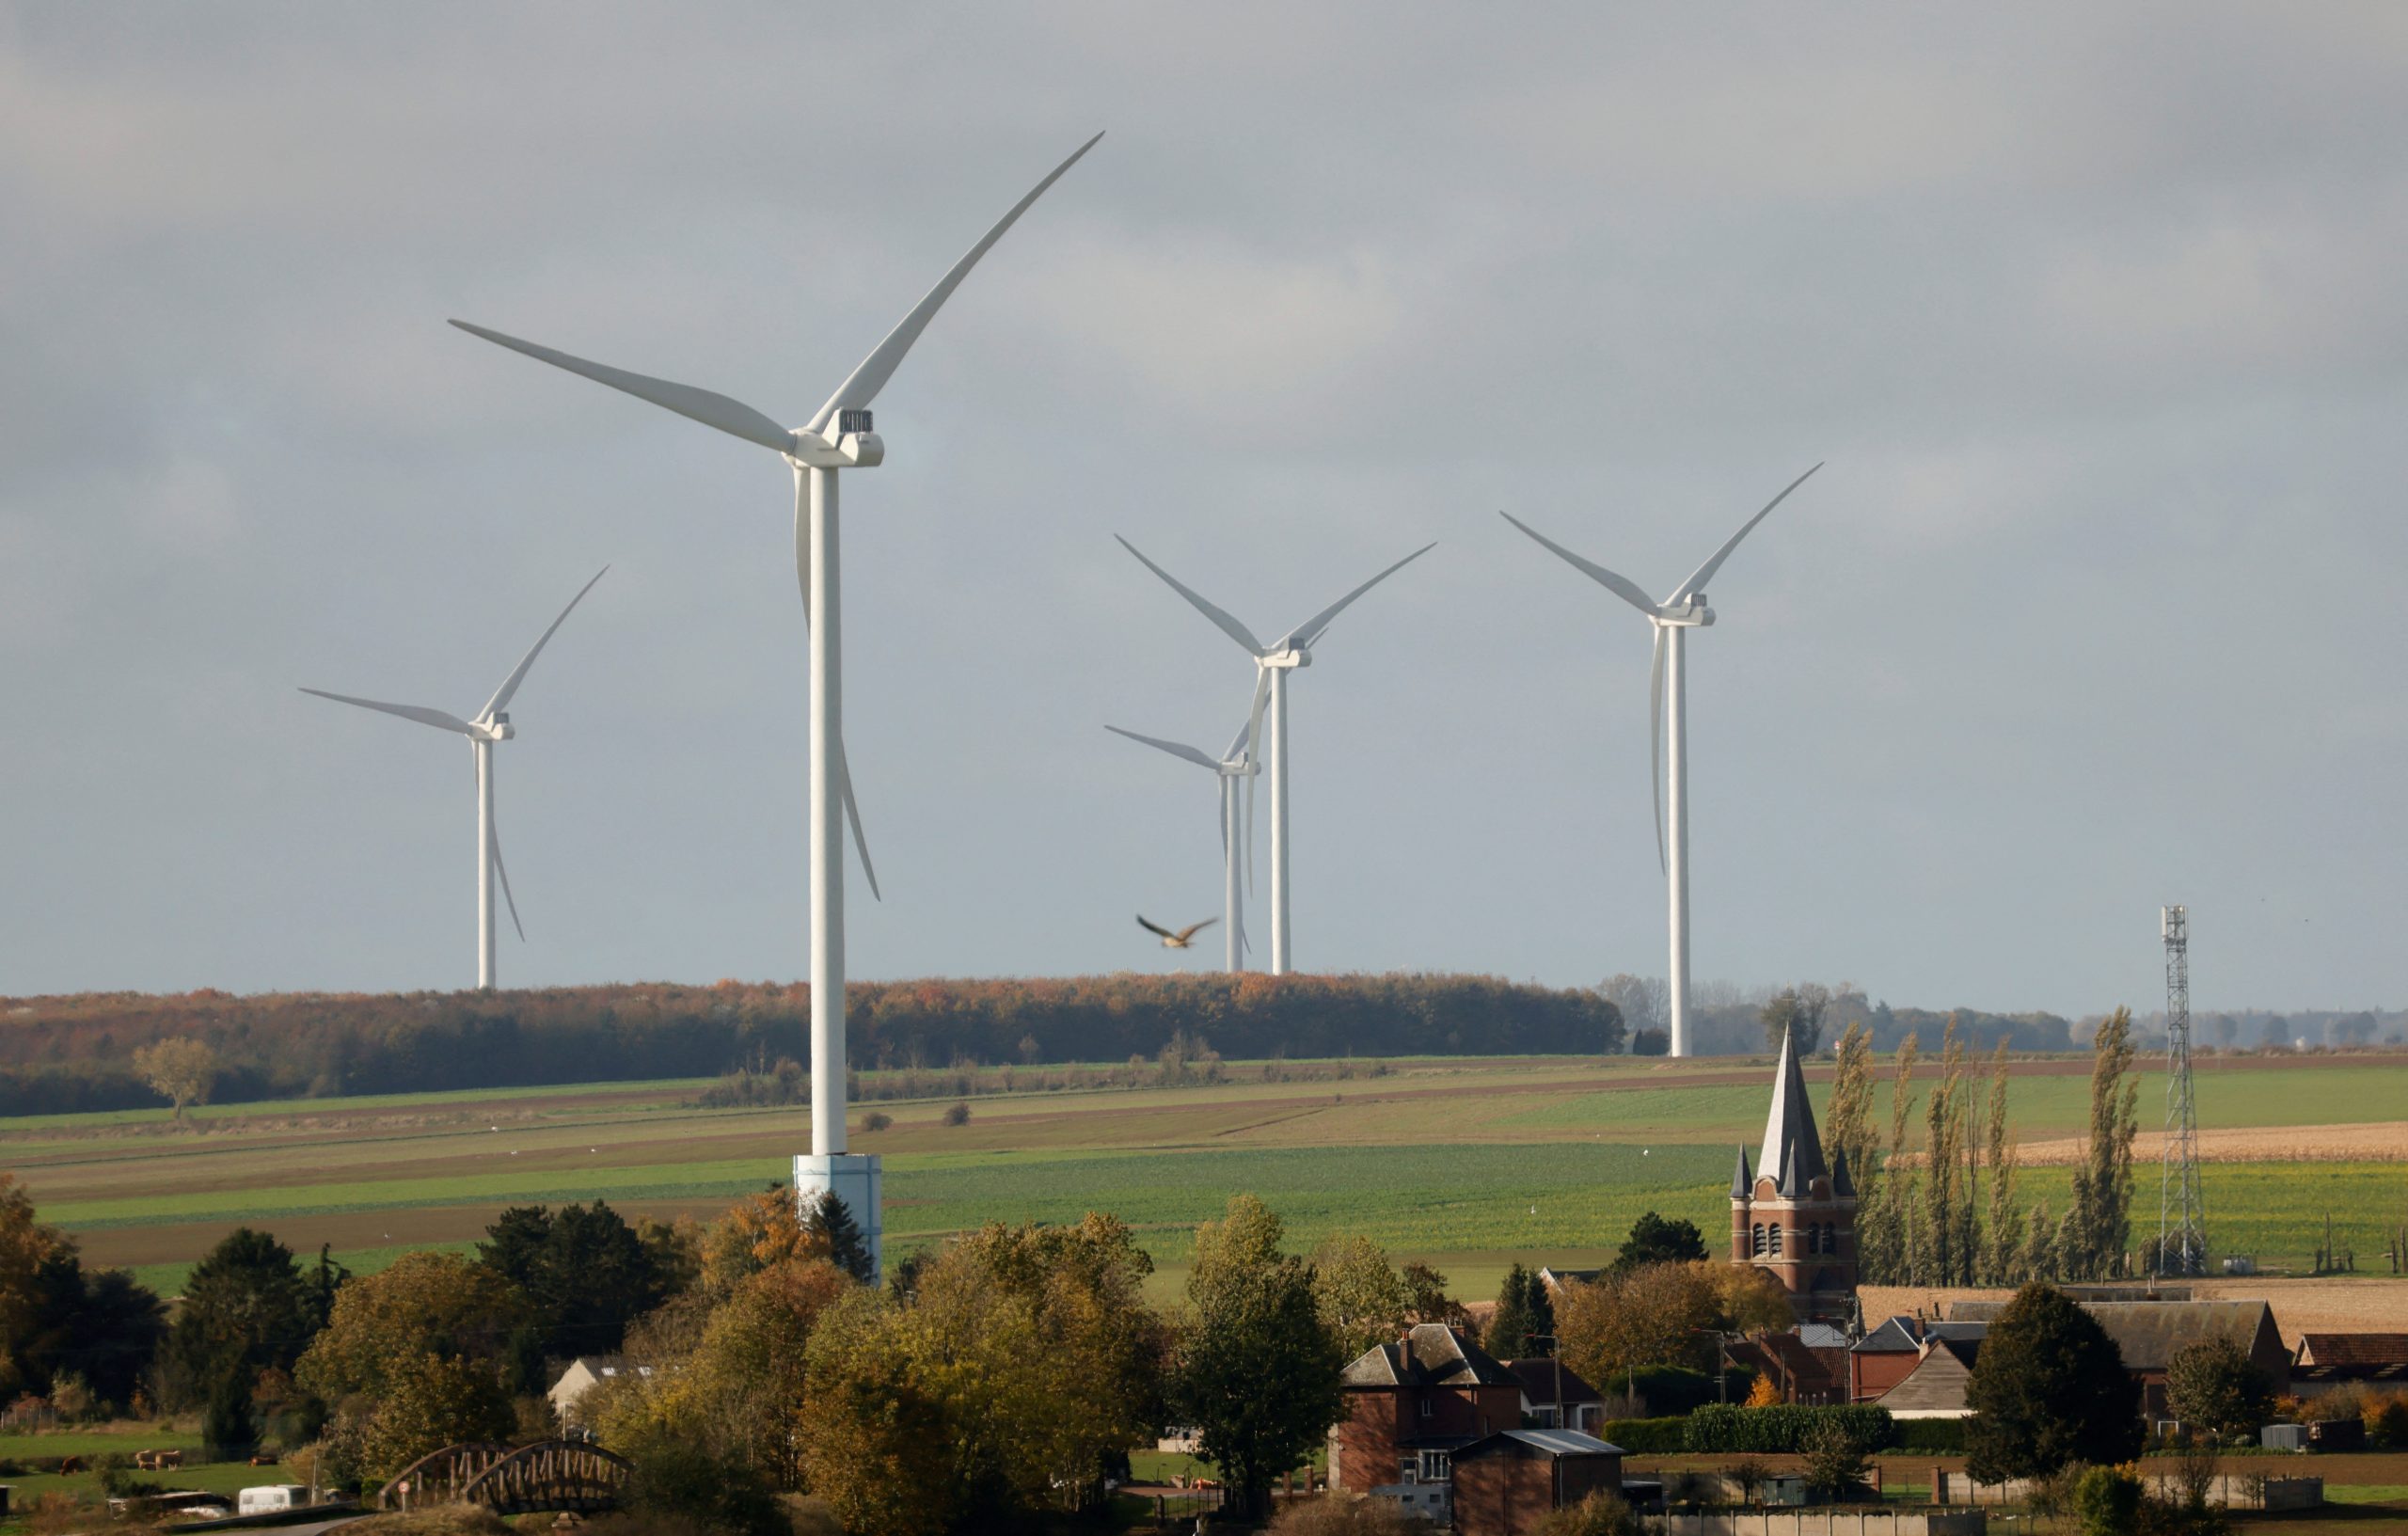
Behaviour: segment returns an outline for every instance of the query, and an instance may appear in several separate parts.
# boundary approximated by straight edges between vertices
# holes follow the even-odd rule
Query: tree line
[[[121,993],[0,1000],[0,1114],[120,1109],[193,1097],[153,1086],[137,1056],[171,1040],[196,1041],[211,1053],[204,1096],[222,1101],[712,1075],[808,1055],[808,985],[724,981],[707,987],[647,984],[479,993],[336,994]],[[998,1063],[1118,1062],[1153,1055],[1177,1034],[1210,1037],[1225,1053],[1245,1058],[1428,1054],[1613,1053],[1625,1045],[1621,1013],[1598,990],[1547,988],[1471,974],[1294,975],[1222,974],[848,983],[848,1048],[857,1071]]]
[[[1854,1022],[1841,1035],[1823,1139],[1844,1158],[1860,1199],[1856,1226],[1860,1283],[1875,1285],[2009,1286],[2035,1280],[2098,1280],[2121,1276],[2135,1266],[2130,1219],[2139,1089],[2131,1015],[2119,1007],[2096,1031],[2083,1162],[2075,1168],[2068,1210],[2052,1216],[2045,1200],[2020,1205],[2016,1136],[2009,1123],[2007,1043],[2002,1039],[1982,1069],[1964,1033],[1952,1020],[1943,1035],[1934,1083],[1918,1099],[1919,1039],[1909,1034],[1892,1057],[1888,1113],[1877,1106],[1872,1032]],[[2137,1267],[2146,1273],[2150,1256],[2142,1254]]]

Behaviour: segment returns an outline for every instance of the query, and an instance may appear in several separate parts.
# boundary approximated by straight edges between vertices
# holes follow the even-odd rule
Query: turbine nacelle
[[[1311,664],[1311,653],[1307,648],[1291,642],[1288,648],[1258,657],[1258,666],[1266,669],[1293,670],[1307,667]]]
[[[1716,621],[1715,611],[1706,605],[1703,593],[1692,594],[1678,607],[1665,606],[1654,615],[1656,624],[1669,627],[1701,627],[1712,625]]]
[[[871,428],[873,414],[868,408],[839,412],[838,431],[833,439],[806,426],[794,430],[793,444],[784,456],[798,468],[872,468],[883,463],[883,441]]]
[[[507,713],[497,713],[474,722],[481,728],[481,733],[485,739],[498,742],[512,739],[516,736]]]

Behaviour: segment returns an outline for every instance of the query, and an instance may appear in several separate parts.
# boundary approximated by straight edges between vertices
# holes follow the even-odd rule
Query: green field
[[[1242,1190],[1260,1195],[1284,1215],[1299,1246],[1351,1231],[1438,1264],[1476,1295],[1513,1259],[1593,1263],[1649,1208],[1720,1228],[1735,1147],[1760,1137],[1771,1069],[1763,1059],[1430,1059],[1362,1067],[1349,1081],[1270,1082],[1244,1063],[1214,1086],[983,1095],[963,1127],[943,1125],[947,1101],[881,1102],[892,1127],[855,1134],[855,1148],[885,1155],[888,1242],[904,1250],[988,1220],[1063,1220],[1100,1209],[1122,1216],[1172,1275],[1184,1264],[1193,1226]],[[304,1252],[326,1243],[354,1269],[371,1270],[413,1248],[467,1244],[507,1204],[604,1199],[631,1213],[708,1215],[783,1177],[806,1131],[801,1109],[697,1110],[698,1081],[211,1106],[177,1126],[163,1110],[0,1120],[0,1154],[30,1186],[44,1217],[76,1233],[91,1261],[123,1265],[172,1291],[192,1259],[237,1224],[262,1226]],[[2408,1162],[2216,1164],[2206,1174],[2213,1243],[2269,1267],[2304,1267],[2330,1210],[2338,1240],[2381,1270],[2382,1229],[2408,1218]],[[2204,1128],[2319,1127],[2396,1120],[2408,1098],[2408,1056],[2363,1058],[2220,1058],[2202,1063],[2197,1096]],[[2019,1062],[2010,1104],[2019,1138],[2037,1142],[2078,1134],[2086,1114],[2086,1057]],[[2036,1167],[2022,1174],[2023,1197],[2065,1207],[2066,1170]],[[2144,1125],[2162,1098],[2162,1078],[2143,1077]],[[2153,1204],[2154,1178],[2145,1169],[2135,1208]]]

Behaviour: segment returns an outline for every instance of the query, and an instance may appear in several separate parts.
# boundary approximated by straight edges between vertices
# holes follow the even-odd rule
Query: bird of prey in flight
[[[1140,926],[1159,936],[1163,947],[1170,949],[1183,949],[1191,947],[1195,935],[1214,924],[1219,919],[1208,919],[1189,926],[1176,932],[1157,925],[1138,913],[1136,920]]]

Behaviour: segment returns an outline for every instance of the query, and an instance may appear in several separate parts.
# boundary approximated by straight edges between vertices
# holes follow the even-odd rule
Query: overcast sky
[[[1664,969],[1664,900],[1649,817],[1645,622],[1499,521],[1499,507],[1662,594],[1800,469],[1829,461],[1725,566],[1690,652],[1696,974],[1743,983],[1851,978],[1893,1004],[2081,1012],[2162,1001],[2157,906],[2191,905],[2197,1007],[2408,1003],[2400,898],[2408,435],[2408,11],[2397,6],[1484,7],[4,7],[0,24],[0,991],[450,988],[473,981],[473,786],[457,737],[302,696],[299,684],[472,713],[579,583],[614,562],[531,673],[499,755],[499,824],[529,941],[503,940],[505,984],[801,974],[803,665],[786,469],[769,453],[449,330],[452,315],[733,395],[799,423],[987,225],[1086,135],[1110,132],[974,273],[877,404],[886,466],[846,480],[847,735],[886,900],[849,912],[855,975],[1052,974],[1175,965],[1129,919],[1197,920],[1220,910],[1212,780],[1101,728],[1105,722],[1217,747],[1243,714],[1249,663],[1112,542],[1117,531],[1263,633],[1276,633],[1425,541],[1439,546],[1341,617],[1292,689],[1295,959],[1302,970],[1471,970],[1566,985]]]

